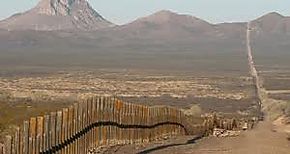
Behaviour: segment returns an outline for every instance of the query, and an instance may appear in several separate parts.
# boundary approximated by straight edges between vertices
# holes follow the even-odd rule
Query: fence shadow
[[[173,147],[182,146],[186,145],[195,144],[197,140],[201,140],[199,139],[203,138],[202,134],[201,136],[197,136],[192,139],[191,139],[184,143],[174,144],[169,144],[156,147],[149,149],[147,149],[143,151],[136,153],[139,154],[147,154],[157,151],[168,148]]]

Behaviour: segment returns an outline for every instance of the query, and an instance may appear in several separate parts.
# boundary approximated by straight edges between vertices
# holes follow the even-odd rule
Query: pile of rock
[[[240,131],[229,130],[216,128],[213,130],[213,136],[216,137],[235,137],[240,135]]]

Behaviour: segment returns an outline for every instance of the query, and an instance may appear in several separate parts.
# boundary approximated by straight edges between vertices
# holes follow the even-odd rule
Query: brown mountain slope
[[[203,40],[229,39],[239,39],[244,38],[244,34],[246,29],[246,23],[232,23],[216,24],[212,24],[208,22],[198,18],[190,15],[178,14],[167,10],[163,10],[148,16],[140,18],[130,23],[120,26],[113,27],[112,29],[106,29],[105,34],[106,37],[113,38],[110,36],[114,36],[114,39],[119,38],[122,38],[118,40],[123,42],[128,40],[128,38],[131,42],[135,42],[139,40],[152,42],[171,42],[175,43],[180,42],[183,44],[186,43],[199,42]]]
[[[275,12],[273,12],[268,14],[267,14],[253,21],[252,27],[253,27],[258,34],[270,34],[268,33],[275,34],[282,34],[282,35],[286,34],[290,34],[290,17],[282,16],[282,15]]]
[[[215,34],[215,30],[214,26],[207,22],[192,16],[186,15],[182,15],[178,14],[168,11],[160,11],[158,12],[146,17],[140,18],[136,20],[131,23],[115,28],[115,31],[124,34],[128,36],[140,38],[152,38],[164,39],[193,38],[197,36],[206,35],[211,35]]]

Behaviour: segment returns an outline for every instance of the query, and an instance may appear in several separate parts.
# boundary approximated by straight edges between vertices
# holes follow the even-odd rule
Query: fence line
[[[42,116],[33,117],[26,121],[24,121],[22,126],[16,129],[16,132],[11,136],[7,136],[4,145],[0,145],[0,154],[50,154],[54,153],[59,154],[85,154],[97,146],[116,144],[129,144],[147,142],[162,138],[165,134],[167,136],[178,135],[206,135],[212,133],[213,128],[216,127],[231,129],[234,127],[232,118],[229,123],[222,119],[217,121],[216,117],[202,119],[198,122],[193,123],[189,121],[181,110],[171,107],[162,106],[148,107],[148,106],[125,103],[115,98],[109,97],[90,97],[65,109]]]

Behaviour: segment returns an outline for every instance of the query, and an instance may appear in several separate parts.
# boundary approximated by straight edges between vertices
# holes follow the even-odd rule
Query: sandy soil
[[[134,153],[145,154],[149,153],[156,154],[216,154],[290,154],[290,142],[287,138],[287,134],[275,131],[274,126],[269,122],[262,122],[254,129],[247,132],[243,132],[239,137],[219,138],[211,137],[194,140],[193,136],[182,137],[178,137],[173,139],[151,143],[144,145],[130,145],[126,146],[114,147],[105,151],[104,153],[112,153],[123,154]]]

